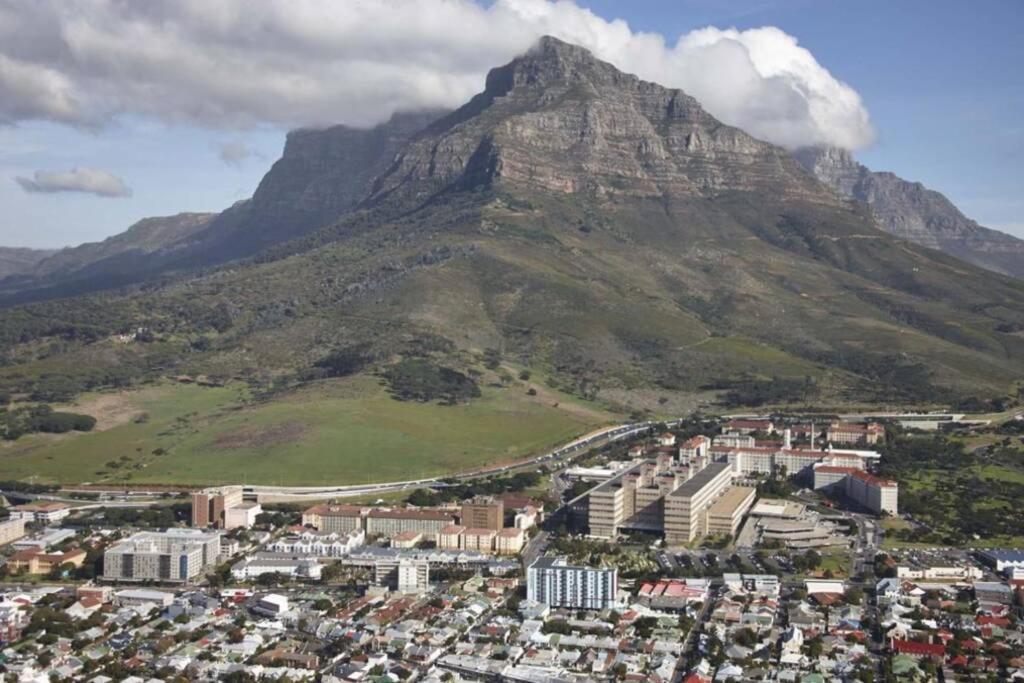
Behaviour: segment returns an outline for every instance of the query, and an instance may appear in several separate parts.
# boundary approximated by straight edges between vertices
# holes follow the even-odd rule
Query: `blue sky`
[[[986,3],[777,0],[637,0],[625,2],[579,0],[578,4],[606,19],[623,18],[633,31],[661,33],[671,45],[681,35],[704,26],[745,29],[774,25],[797,39],[832,75],[859,92],[877,134],[876,142],[856,155],[874,170],[888,170],[946,193],[966,214],[983,224],[1024,236],[1024,78],[1019,71],[1024,62],[1024,3],[1012,0]],[[53,247],[100,239],[121,231],[140,218],[186,211],[216,211],[250,195],[269,166],[280,154],[287,124],[246,104],[255,114],[239,122],[220,113],[191,116],[195,107],[173,116],[162,116],[158,109],[132,108],[118,101],[119,113],[96,125],[28,114],[0,128],[0,201],[5,209],[0,228],[0,245]],[[66,171],[75,167],[99,168],[124,180],[133,192],[127,197],[103,197],[80,193],[27,193],[13,178],[31,177],[34,171]],[[244,145],[252,154],[228,164],[221,158],[221,146],[231,143]],[[470,93],[479,78],[475,72],[461,77]],[[80,87],[94,91],[105,87],[89,80]]]

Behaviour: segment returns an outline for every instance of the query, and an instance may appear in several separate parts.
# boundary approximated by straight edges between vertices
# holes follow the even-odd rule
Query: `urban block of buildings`
[[[103,579],[110,581],[154,581],[188,583],[202,576],[205,571],[216,564],[220,555],[221,537],[220,532],[208,532],[197,529],[170,529],[163,532],[140,532],[116,543],[106,550],[103,560]]]

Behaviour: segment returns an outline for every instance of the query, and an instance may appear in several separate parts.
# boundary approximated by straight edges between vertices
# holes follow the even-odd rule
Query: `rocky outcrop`
[[[426,133],[402,151],[393,167],[376,183],[371,204],[408,198],[414,202],[446,190],[500,184],[540,190],[606,196],[658,197],[711,196],[732,191],[770,191],[776,196],[836,202],[782,150],[717,121],[687,94],[639,79],[595,58],[585,49],[546,36],[526,54],[488,73],[485,90],[456,112],[432,125]]]
[[[950,254],[956,257],[994,271],[1024,278],[1024,241],[1001,232],[983,227],[965,216],[941,193],[928,189],[920,183],[907,181],[889,172],[874,172],[856,161],[848,151],[835,148],[811,148],[798,151],[795,155],[802,165],[824,183],[846,197],[867,203],[885,230],[903,239]]]

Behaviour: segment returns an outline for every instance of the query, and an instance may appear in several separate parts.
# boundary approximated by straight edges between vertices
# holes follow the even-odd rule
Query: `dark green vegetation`
[[[452,412],[486,399],[509,403],[515,391],[535,405],[563,411],[567,394],[626,415],[635,411],[680,412],[719,399],[730,405],[918,404],[969,397],[985,400],[1015,395],[1024,365],[1024,284],[895,239],[877,228],[866,208],[843,201],[811,177],[786,152],[713,120],[691,97],[622,74],[579,49],[548,39],[536,51],[490,73],[485,91],[461,109],[416,132],[430,117],[401,118],[371,131],[333,129],[295,134],[252,200],[219,215],[175,248],[132,254],[132,268],[94,269],[68,299],[70,279],[26,288],[6,282],[9,307],[0,311],[0,392],[52,403],[95,388],[131,386],[171,374],[245,383],[255,399],[272,406],[324,380],[367,380],[360,387],[384,382],[393,397],[424,411],[439,405]],[[135,476],[153,477],[171,461],[148,459]],[[244,472],[267,467],[247,455],[231,463]],[[114,335],[145,331],[126,343]],[[163,444],[139,444],[145,455]]]
[[[975,452],[968,451],[960,442],[945,435],[894,434],[883,450],[881,475],[900,481],[900,511],[914,520],[909,524],[889,525],[888,533],[895,542],[953,546],[976,545],[989,546],[1007,544],[1017,545],[1024,541],[1024,513],[1019,505],[1024,496],[1024,455],[1019,444],[1002,444]]]
[[[89,415],[55,411],[49,405],[34,405],[18,408],[0,407],[0,435],[7,440],[15,440],[26,434],[35,433],[44,433],[59,434],[71,431],[88,432],[96,425],[96,419]]]

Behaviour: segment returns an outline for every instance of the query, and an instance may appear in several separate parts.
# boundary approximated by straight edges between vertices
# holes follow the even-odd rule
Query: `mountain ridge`
[[[838,148],[819,148],[799,149],[794,155],[812,174],[842,195],[868,204],[882,227],[892,234],[920,245],[939,250],[988,269],[1019,278],[1024,277],[1024,240],[983,226],[965,216],[948,198],[918,182],[908,181],[890,172],[873,171],[855,161],[851,153]]]
[[[461,108],[361,157],[339,149],[346,159],[373,158],[381,171],[338,176],[337,198],[352,208],[320,228],[304,227],[264,249],[227,265],[109,292],[0,310],[8,363],[0,372],[0,388],[31,392],[58,375],[72,384],[103,381],[130,366],[128,381],[168,372],[242,378],[271,395],[315,378],[324,359],[340,352],[354,367],[388,381],[393,364],[416,360],[474,375],[493,357],[542,373],[553,386],[592,400],[657,410],[660,398],[730,392],[754,404],[766,394],[780,401],[931,402],[935,396],[1006,395],[1024,375],[1024,284],[902,240],[880,229],[866,205],[841,198],[804,169],[790,153],[716,121],[686,94],[625,74],[574,46],[546,38],[533,50],[490,72],[485,90]],[[120,329],[150,329],[155,341],[121,347],[106,339]],[[304,183],[283,208],[286,219]]]

